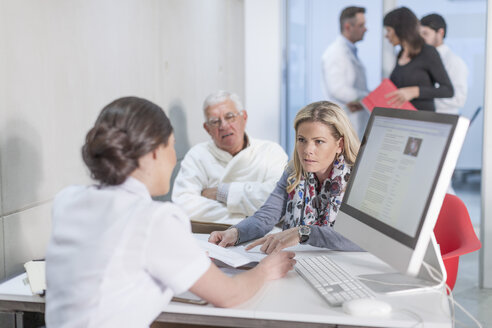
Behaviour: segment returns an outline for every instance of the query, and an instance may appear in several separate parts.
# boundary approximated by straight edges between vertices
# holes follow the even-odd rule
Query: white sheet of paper
[[[45,271],[46,273],[45,261],[30,261],[23,264],[26,271],[30,285],[31,290],[33,294],[42,294],[46,289],[46,276]]]
[[[245,265],[252,262],[258,262],[268,255],[260,251],[261,245],[259,245],[247,251],[245,249],[246,245],[234,246],[224,248],[208,242],[209,234],[194,234],[194,236],[201,246],[204,249],[208,252],[210,257],[214,258],[224,263],[233,267],[237,267]],[[326,251],[326,248],[321,248],[308,245],[297,245],[283,249],[287,251],[300,252]]]
[[[244,246],[236,246],[225,248],[219,246],[208,242],[208,240],[203,240],[203,238],[197,238],[198,242],[203,249],[209,253],[209,257],[216,259],[230,266],[235,267],[239,267],[248,264],[252,262],[257,262],[267,255],[265,254],[260,254],[256,253],[250,254],[244,250]]]

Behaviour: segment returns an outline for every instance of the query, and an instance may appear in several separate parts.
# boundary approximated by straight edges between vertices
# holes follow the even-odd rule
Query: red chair
[[[447,274],[447,284],[452,291],[456,282],[459,260],[459,256],[475,251],[481,248],[481,243],[474,231],[469,214],[465,205],[456,195],[446,194],[436,224],[434,228],[434,232],[437,242],[440,246],[441,253]]]

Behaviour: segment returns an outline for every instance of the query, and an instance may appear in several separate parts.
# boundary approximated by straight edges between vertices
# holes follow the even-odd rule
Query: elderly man
[[[265,201],[274,188],[276,183],[282,174],[287,161],[287,155],[279,145],[273,142],[250,138],[245,132],[245,128],[248,116],[237,95],[226,91],[219,91],[208,96],[204,102],[203,108],[205,117],[204,128],[211,137],[211,141],[201,143],[191,148],[182,161],[180,170],[175,180],[171,199],[185,210],[191,220],[226,223],[236,223],[241,219],[254,213]]]
[[[368,94],[365,70],[364,66],[357,55],[357,49],[355,43],[362,40],[367,29],[365,25],[365,8],[352,6],[343,9],[340,15],[340,34],[334,42],[328,46],[322,57],[322,73],[324,85],[325,97],[329,100],[338,104],[343,107],[360,139],[363,135],[370,115],[364,110],[359,101]]]

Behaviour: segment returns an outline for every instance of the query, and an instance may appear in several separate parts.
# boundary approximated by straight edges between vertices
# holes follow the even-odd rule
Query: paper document
[[[205,305],[209,303],[196,295],[189,291],[187,291],[180,294],[175,295],[172,299],[171,301],[184,303],[198,305]]]
[[[262,261],[260,260],[267,256],[267,255],[263,253],[251,252],[246,251],[244,246],[234,246],[226,248],[213,244],[202,238],[196,238],[199,244],[204,250],[208,252],[209,257],[216,259],[228,265],[236,268],[242,266],[252,263]],[[197,236],[195,233],[195,237]]]
[[[30,261],[24,264],[27,275],[32,293],[40,295],[44,294],[46,287],[45,261]]]
[[[194,236],[204,250],[208,252],[209,257],[216,259],[234,268],[261,261],[267,255],[259,249],[263,246],[259,245],[247,251],[244,248],[248,245],[234,246],[224,248],[208,242],[209,234],[196,234],[195,232]],[[297,253],[319,251],[325,251],[328,249],[307,245],[302,245],[301,244],[286,248],[283,251],[293,251]]]

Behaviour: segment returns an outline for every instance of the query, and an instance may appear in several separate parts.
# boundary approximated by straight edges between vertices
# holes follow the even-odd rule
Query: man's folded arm
[[[205,175],[202,171],[202,169],[195,164],[195,162],[185,157],[181,164],[181,168],[175,180],[172,193],[172,201],[181,207],[189,217],[191,220],[204,221],[214,221],[227,218],[229,215],[227,209],[220,203],[216,200],[209,199],[201,195],[203,189],[206,183],[201,177],[205,177]]]

